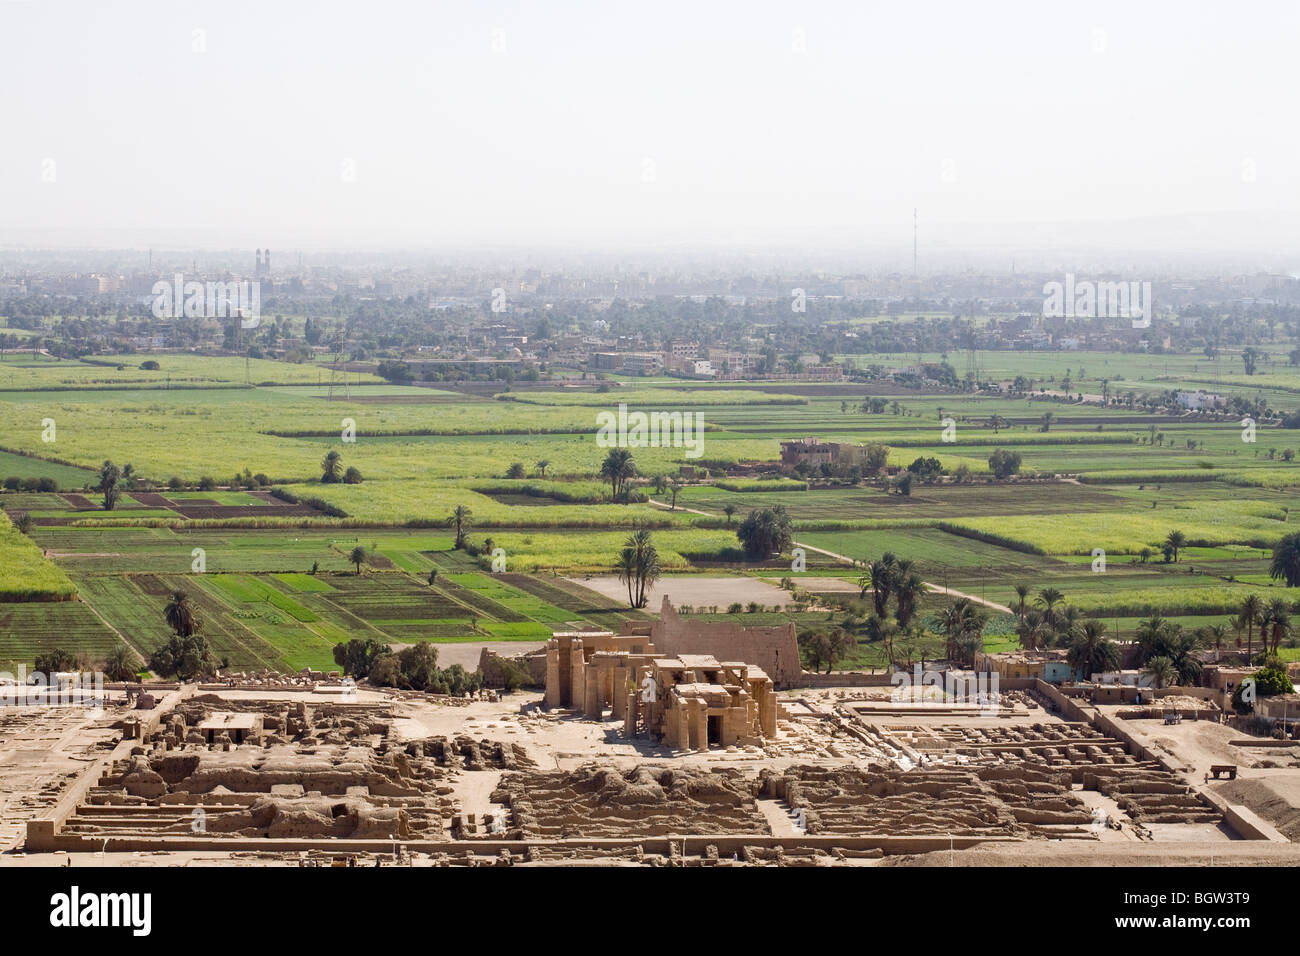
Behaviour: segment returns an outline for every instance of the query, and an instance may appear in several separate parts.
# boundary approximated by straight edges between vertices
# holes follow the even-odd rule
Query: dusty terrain
[[[537,691],[465,700],[366,689],[342,699],[337,690],[192,689],[174,694],[147,740],[119,740],[125,708],[119,701],[95,718],[78,709],[9,712],[0,723],[0,768],[4,768],[6,864],[235,865],[327,865],[341,853],[362,865],[529,864],[620,865],[853,864],[985,865],[1197,861],[1300,862],[1290,838],[1300,832],[1300,780],[1292,781],[1290,748],[1242,747],[1239,733],[1212,721],[1120,721],[1156,760],[1093,725],[1063,720],[1031,692],[1010,692],[983,714],[931,701],[891,701],[889,687],[784,691],[777,738],[742,746],[678,753],[649,738],[624,737],[621,722],[543,709]],[[23,848],[25,820],[50,813],[73,784],[85,785],[62,823],[59,847]],[[1223,818],[1224,803],[1250,808],[1281,831],[1274,840],[1243,840]],[[201,729],[222,713],[257,720],[247,739]],[[1202,767],[1223,762],[1238,763],[1242,776],[1234,783],[1204,783]]]
[[[684,605],[697,608],[716,605],[723,611],[731,603],[738,602],[745,606],[754,601],[766,608],[778,605],[783,607],[794,602],[790,593],[760,579],[743,576],[714,577],[708,576],[676,575],[659,578],[648,592],[649,609],[658,609],[664,596],[668,596],[674,606],[680,608]],[[614,575],[591,575],[569,578],[574,582],[612,599],[626,602],[627,586]]]

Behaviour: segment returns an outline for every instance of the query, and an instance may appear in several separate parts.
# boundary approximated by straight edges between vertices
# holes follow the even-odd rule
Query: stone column
[[[708,735],[707,705],[704,700],[697,698],[690,701],[690,738],[689,749],[698,750],[707,750],[709,746]]]
[[[582,640],[578,638],[572,638],[570,646],[570,675],[568,700],[564,703],[568,706],[579,709],[583,708],[585,701],[585,663]]]
[[[602,664],[597,662],[589,662],[583,668],[583,686],[582,709],[585,716],[597,719],[601,719],[603,712],[603,704],[601,692],[602,686]]]
[[[546,670],[544,703],[547,708],[561,707],[560,664],[559,640],[552,638],[546,642]]]

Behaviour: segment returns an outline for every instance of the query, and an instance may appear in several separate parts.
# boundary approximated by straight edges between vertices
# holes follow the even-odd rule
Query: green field
[[[1261,426],[1255,444],[1243,443],[1238,424],[995,394],[891,394],[883,414],[859,409],[873,385],[781,388],[643,378],[599,389],[517,389],[494,396],[389,384],[352,371],[347,389],[329,389],[329,369],[267,360],[161,355],[159,372],[144,371],[137,356],[99,356],[85,362],[44,359],[0,364],[0,477],[53,478],[63,493],[95,487],[103,460],[132,465],[139,483],[108,513],[99,494],[0,493],[0,508],[32,518],[31,538],[0,525],[0,659],[27,663],[56,644],[94,657],[124,640],[143,660],[168,637],[161,610],[175,588],[190,593],[214,651],[236,669],[333,668],[332,646],[354,636],[398,645],[418,641],[544,640],[554,628],[587,625],[614,629],[647,616],[565,580],[569,573],[607,573],[631,530],[650,527],[665,572],[781,576],[789,555],[755,570],[740,554],[735,528],[751,510],[784,506],[799,544],[865,563],[888,551],[912,560],[925,580],[1010,606],[1016,583],[1061,589],[1068,603],[1130,636],[1143,616],[1158,611],[1190,626],[1226,620],[1246,593],[1285,594],[1267,574],[1267,550],[1300,521],[1289,513],[1300,496],[1300,463],[1285,454],[1300,447],[1300,432]],[[1300,382],[1276,364],[1247,381],[1229,361],[1094,353],[980,353],[987,376],[1027,375],[1049,390],[1068,374],[1072,391],[1144,394],[1177,386],[1266,395],[1280,408],[1300,405]],[[673,447],[634,449],[635,490],[656,500],[617,504],[599,470],[606,451],[595,442],[596,415],[622,403],[632,409],[696,412],[707,421],[700,458]],[[808,435],[831,441],[885,444],[891,468],[934,456],[949,475],[964,465],[966,481],[914,481],[907,496],[880,482],[820,482],[777,472],[781,440]],[[794,620],[800,628],[828,628],[839,612],[823,609],[741,616],[740,620]],[[359,484],[321,483],[321,461],[332,448],[363,475]],[[919,614],[928,629],[914,651],[943,650],[934,622],[947,599],[928,593]],[[231,483],[246,470],[303,501],[297,508]],[[986,461],[997,447],[1023,456],[1018,480],[994,481]],[[469,542],[480,554],[455,550],[447,519],[458,505],[471,509]],[[809,550],[808,574],[856,577],[860,572],[832,556]],[[648,482],[692,467],[672,511]],[[1003,614],[984,631],[988,648],[1015,646]],[[1164,561],[1159,547],[1172,530],[1188,539],[1177,563]],[[843,666],[882,664],[882,648],[862,645]],[[490,546],[506,550],[506,573],[490,572]],[[348,556],[359,545],[368,553],[360,576]],[[1089,569],[1096,548],[1107,552],[1105,574]],[[940,420],[956,421],[955,442],[943,441]],[[41,422],[57,422],[57,440],[43,442]],[[344,420],[355,422],[355,440],[344,440]],[[504,477],[516,462],[526,477]]]

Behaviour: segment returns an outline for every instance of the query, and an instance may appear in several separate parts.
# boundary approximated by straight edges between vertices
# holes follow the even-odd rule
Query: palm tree
[[[1261,635],[1271,654],[1276,655],[1283,641],[1291,635],[1293,628],[1290,615],[1290,610],[1283,598],[1274,598],[1264,607],[1260,617]]]
[[[895,642],[896,626],[888,623],[884,630],[880,640],[881,645],[891,669],[895,664]]]
[[[1243,599],[1240,611],[1240,619],[1247,629],[1247,664],[1253,657],[1253,627],[1257,622],[1263,608],[1262,599],[1256,594],[1250,594]]]
[[[972,664],[974,660],[974,653],[981,646],[982,631],[987,619],[983,612],[968,598],[962,597],[947,606],[939,616],[940,624],[947,638],[945,653],[948,660],[959,660],[964,664]]]
[[[173,592],[171,600],[164,609],[165,620],[178,636],[183,638],[193,635],[198,629],[200,625],[193,607],[190,603],[187,593],[181,590],[177,590]]]
[[[675,476],[670,483],[671,501],[670,510],[675,510],[676,502],[679,494],[685,486],[683,481],[678,477]]]
[[[629,608],[637,608],[635,588],[636,574],[636,561],[635,548],[631,546],[625,546],[622,550],[614,569],[620,581],[624,582],[628,591]]]
[[[1036,602],[1043,610],[1043,618],[1054,627],[1056,623],[1056,608],[1064,599],[1063,593],[1054,587],[1040,589]]]
[[[1084,622],[1078,634],[1074,639],[1067,652],[1067,660],[1073,670],[1087,679],[1093,674],[1117,669],[1121,661],[1119,650],[1115,643],[1106,638],[1105,625],[1100,621],[1093,619]]]
[[[472,511],[466,506],[458,504],[446,523],[455,527],[455,538],[454,549],[463,549],[472,516]]]
[[[1053,623],[1054,631],[1054,643],[1059,646],[1071,641],[1081,633],[1084,623],[1082,610],[1072,605],[1065,605]]]
[[[876,615],[881,618],[886,617],[887,603],[893,586],[897,561],[895,555],[891,552],[885,552],[880,559],[868,566],[868,574],[873,594],[873,604]]]
[[[1179,550],[1186,546],[1186,538],[1183,532],[1176,530],[1170,531],[1165,541],[1165,546],[1171,551],[1173,561],[1177,563]]]
[[[1221,648],[1227,637],[1228,626],[1223,623],[1218,623],[1204,626],[1198,630],[1203,643],[1214,648],[1216,664],[1219,660],[1221,655]]]
[[[1053,633],[1050,623],[1046,621],[1042,612],[1035,608],[1026,608],[1025,614],[1018,623],[1016,629],[1021,646],[1027,650],[1037,650],[1043,648]]]
[[[1031,589],[1029,585],[1022,583],[1014,584],[1014,590],[1017,596],[1017,602],[1015,609],[1019,618],[1023,620],[1028,604],[1027,598]]]
[[[546,473],[546,469],[551,465],[551,461],[548,459],[542,459],[536,462],[536,467],[540,476],[544,478]]]
[[[1300,531],[1283,536],[1274,549],[1269,573],[1272,579],[1284,579],[1287,587],[1300,587]]]
[[[610,481],[613,500],[617,501],[621,498],[629,478],[633,477],[638,473],[630,450],[623,448],[612,448],[601,466],[600,477]]]
[[[1178,672],[1173,662],[1168,657],[1158,656],[1148,660],[1143,670],[1144,674],[1153,678],[1158,689],[1166,686],[1172,681],[1177,680]]]
[[[125,644],[118,644],[109,651],[105,659],[103,667],[105,677],[112,681],[128,681],[136,678],[137,670],[134,655]]]
[[[341,456],[339,452],[330,449],[322,462],[322,483],[336,483],[340,481],[341,463]]]
[[[894,591],[896,599],[896,617],[900,626],[906,628],[915,615],[917,598],[925,592],[925,583],[916,572],[899,570],[897,579],[894,584]],[[912,565],[910,561],[900,562],[900,569],[903,564]]]
[[[358,545],[351,550],[348,561],[357,567],[357,572],[358,577],[361,573],[361,565],[368,562],[368,555],[366,550],[362,545]]]
[[[1170,622],[1157,612],[1152,614],[1148,619],[1140,623],[1135,633],[1135,640],[1143,650],[1155,649],[1151,656],[1155,656],[1161,653],[1160,642],[1168,639],[1170,628]]]
[[[638,530],[627,539],[615,567],[620,580],[626,583],[629,593],[629,603],[632,608],[644,608],[648,602],[647,591],[662,573],[657,550],[652,541],[650,531],[644,528]]]

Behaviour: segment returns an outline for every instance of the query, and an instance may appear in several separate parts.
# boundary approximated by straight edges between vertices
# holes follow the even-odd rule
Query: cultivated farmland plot
[[[1225,621],[1246,593],[1268,590],[1266,551],[1292,528],[1300,464],[1282,458],[1288,435],[1273,432],[1255,446],[1242,445],[1236,423],[1161,419],[1134,411],[997,396],[872,390],[871,385],[717,386],[648,379],[605,392],[540,390],[477,394],[380,384],[355,373],[344,400],[328,388],[328,371],[282,364],[166,357],[160,376],[122,358],[122,368],[53,362],[14,369],[1,400],[0,473],[53,480],[61,493],[9,489],[0,499],[9,516],[27,515],[28,534],[0,527],[1,655],[29,661],[56,642],[93,657],[124,641],[143,663],[169,636],[161,610],[176,588],[191,594],[214,650],[234,668],[333,668],[332,646],[355,636],[387,643],[543,640],[557,627],[618,627],[656,612],[659,592],[678,590],[681,604],[727,609],[749,575],[763,575],[764,597],[740,604],[782,605],[800,627],[828,628],[835,615],[795,609],[794,591],[775,588],[782,577],[837,576],[836,601],[855,603],[864,566],[888,550],[911,561],[928,582],[1010,607],[1016,583],[1058,588],[1079,611],[1128,633],[1150,612],[1199,623]],[[596,414],[623,403],[634,409],[700,412],[707,425],[700,459],[673,447],[635,449],[637,501],[620,503],[600,470],[605,451],[595,442]],[[779,473],[780,440],[804,436],[887,446],[891,469],[934,456],[948,477],[915,481],[906,496],[881,483],[821,482]],[[998,356],[1007,375],[1075,373],[1075,390],[1169,382],[1136,360],[1099,354],[1073,357]],[[743,554],[735,531],[749,512],[780,506],[789,513],[808,571],[790,570],[791,554],[754,565]],[[646,610],[631,609],[612,568],[628,535],[638,527],[651,528],[666,582]],[[131,463],[138,481],[110,512],[95,489],[106,458]],[[986,460],[995,448],[1013,448],[1023,457],[1020,479],[994,481]],[[321,461],[331,449],[363,476],[358,484],[321,483]],[[1207,362],[1171,360],[1169,373],[1223,382],[1233,376]],[[649,482],[691,465],[674,507]],[[469,509],[467,549],[457,549],[448,519],[458,506]],[[1178,562],[1163,561],[1161,545],[1176,530],[1187,538]],[[987,647],[1013,646],[1014,632],[990,624]],[[880,647],[863,645],[843,666],[881,661]],[[883,413],[864,412],[858,402],[874,392],[890,399]],[[58,421],[57,443],[42,442],[41,421]],[[923,597],[931,626],[946,598]],[[1090,570],[1095,548],[1107,552],[1106,573]],[[244,486],[228,477],[248,472],[270,484]],[[956,421],[955,442],[941,439],[941,418]],[[367,551],[361,575],[349,557],[357,546]],[[504,571],[491,569],[491,549],[503,550]],[[355,441],[344,441],[342,420],[355,422]],[[1286,388],[1256,377],[1255,387]],[[75,598],[45,605],[35,598]]]

